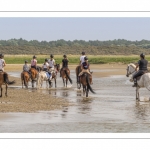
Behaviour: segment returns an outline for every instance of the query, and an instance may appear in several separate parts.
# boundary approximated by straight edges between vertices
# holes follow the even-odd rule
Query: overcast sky
[[[86,40],[84,41],[93,40],[98,40],[102,41],[107,40],[121,39],[132,40],[132,41],[145,39],[146,40],[150,40],[150,18],[116,18],[108,18],[104,17],[94,18],[79,18],[81,17],[75,18],[61,18],[55,18],[57,17],[49,18],[29,18],[31,17],[25,18],[16,18],[10,17],[12,18],[0,18],[0,40],[7,40],[13,38],[22,38],[28,40],[36,40],[40,41],[44,40],[49,41],[62,39],[67,40]]]

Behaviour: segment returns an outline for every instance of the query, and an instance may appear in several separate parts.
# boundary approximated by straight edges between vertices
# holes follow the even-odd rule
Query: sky
[[[15,38],[17,39],[22,38],[29,41],[29,40],[48,41],[53,41],[61,39],[73,41],[74,40],[83,40],[87,41],[92,40],[98,40],[102,41],[118,39],[124,39],[133,41],[138,40],[138,41],[143,39],[148,40],[150,40],[150,19],[149,17],[145,18],[139,17],[132,18],[128,17],[90,17],[46,17],[19,17],[9,17],[11,18],[5,17],[0,17],[0,40],[6,40],[10,39]]]

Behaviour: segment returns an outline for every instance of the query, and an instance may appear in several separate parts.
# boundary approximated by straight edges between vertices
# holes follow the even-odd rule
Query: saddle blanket
[[[51,75],[50,73],[46,72],[47,78],[50,79]]]

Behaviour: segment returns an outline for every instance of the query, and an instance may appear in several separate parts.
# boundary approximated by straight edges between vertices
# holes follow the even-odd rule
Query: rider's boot
[[[131,86],[133,87],[137,87],[137,79],[134,79],[134,85]]]

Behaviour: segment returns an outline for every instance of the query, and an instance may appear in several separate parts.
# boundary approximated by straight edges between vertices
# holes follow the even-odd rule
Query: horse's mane
[[[134,68],[137,67],[132,63],[128,64]]]

